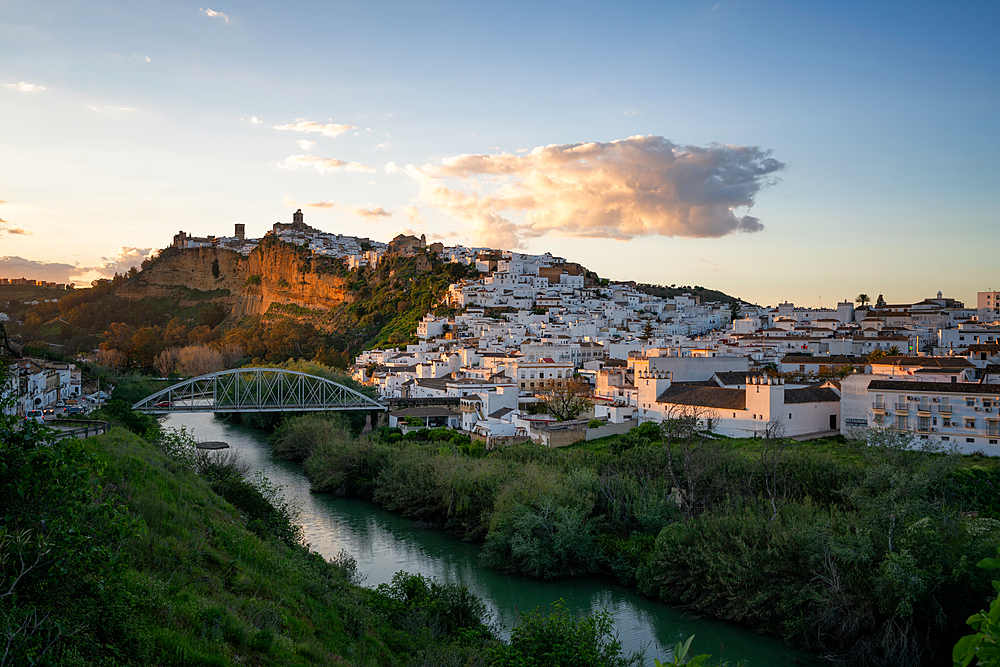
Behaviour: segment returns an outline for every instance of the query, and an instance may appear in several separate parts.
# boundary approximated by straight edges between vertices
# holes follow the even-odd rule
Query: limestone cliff
[[[237,317],[265,313],[273,303],[294,305],[312,309],[327,309],[355,300],[343,277],[335,273],[317,270],[308,252],[281,242],[261,243],[247,258],[229,249],[203,248],[180,250],[167,249],[157,261],[122,286],[118,294],[126,298],[169,297],[179,298],[181,306],[190,305],[190,301],[216,301],[224,304],[228,314]]]

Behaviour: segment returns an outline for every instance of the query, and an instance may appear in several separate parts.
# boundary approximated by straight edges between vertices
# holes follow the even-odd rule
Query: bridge
[[[345,410],[384,411],[388,408],[374,399],[330,380],[305,373],[277,368],[242,368],[211,373],[180,382],[138,401],[131,407],[136,411],[152,414],[203,412],[304,412]]]

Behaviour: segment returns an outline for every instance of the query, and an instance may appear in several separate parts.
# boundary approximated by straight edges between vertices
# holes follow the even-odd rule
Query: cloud
[[[348,211],[353,214],[359,217],[371,219],[385,217],[391,217],[392,213],[381,207],[375,207],[371,205],[346,205],[340,202],[329,200],[320,200],[322,201],[309,202],[301,205],[302,208],[326,209],[336,209]],[[297,206],[297,203],[285,195],[283,204],[287,206]]]
[[[6,230],[8,234],[15,235],[30,235],[34,233],[21,228],[10,228]]]
[[[15,278],[25,278],[63,283],[70,282],[70,276],[78,272],[78,267],[70,264],[51,262],[43,262],[25,259],[17,256],[5,256],[0,258],[0,277]]]
[[[134,267],[139,268],[144,260],[155,256],[158,251],[152,248],[142,248],[121,246],[116,257],[111,258],[105,257],[101,257],[102,262],[100,266],[93,269],[105,276],[110,276],[116,273],[123,273]]]
[[[20,92],[37,92],[47,90],[44,87],[37,85],[27,83],[23,81],[6,84],[7,87]]]
[[[146,63],[147,62],[151,62],[151,60],[149,56],[145,56]]]
[[[297,143],[299,147],[303,150],[308,150],[313,147],[317,145],[316,142],[307,140],[298,140]]]
[[[381,207],[367,208],[363,206],[348,206],[347,208],[350,212],[359,217],[371,219],[383,217],[391,217],[392,213]]]
[[[375,148],[380,149],[386,149],[392,146],[390,141],[385,141],[375,145]]]
[[[223,19],[227,23],[230,21],[231,17],[224,13],[216,11],[211,9],[200,8],[198,9],[209,17],[218,17]]]
[[[404,172],[418,184],[420,200],[461,220],[475,223],[479,241],[501,247],[520,248],[524,239],[550,234],[625,240],[639,236],[720,237],[736,232],[757,232],[764,228],[757,218],[747,215],[737,216],[733,209],[752,208],[757,192],[775,182],[774,174],[785,167],[761,147],[714,144],[704,147],[675,144],[659,136],[635,136],[619,141],[540,146],[524,156],[509,154],[461,155],[421,167],[408,165]],[[516,222],[502,214],[519,217]]]
[[[306,133],[310,133],[317,132],[327,137],[334,138],[354,128],[355,127],[347,124],[326,123],[325,124],[314,121],[298,120],[297,123],[271,126],[276,130],[291,131]]]
[[[416,206],[410,205],[402,207],[402,212],[406,219],[415,225],[422,226],[425,222],[423,217],[420,214]]]
[[[262,120],[261,122],[256,116],[252,116],[249,121],[252,124],[261,124]]]
[[[341,170],[359,172],[376,172],[374,168],[355,162],[350,162],[341,160],[334,158],[322,158],[311,155],[293,155],[288,157],[283,161],[277,164],[278,167],[284,169],[297,169],[301,167],[311,168],[315,168],[319,173],[324,174],[328,172]]]
[[[622,111],[623,115],[629,115],[633,116],[638,114],[637,110],[632,109]]]

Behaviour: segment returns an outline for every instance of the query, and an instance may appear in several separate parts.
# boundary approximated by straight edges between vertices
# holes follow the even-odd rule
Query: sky
[[[682,2],[272,2],[240,0],[0,1],[0,276],[83,282],[135,265],[178,233],[229,235],[238,221],[255,238],[302,207],[306,223],[323,230],[387,241],[399,233],[425,234],[430,241],[561,255],[611,279],[709,287],[767,306],[785,300],[808,306],[832,306],[863,293],[896,302],[918,301],[938,292],[974,304],[977,291],[1000,288],[1000,55],[1000,3],[694,1]]]

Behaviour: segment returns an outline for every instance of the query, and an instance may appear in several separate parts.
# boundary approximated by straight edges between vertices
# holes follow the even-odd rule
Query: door
[[[831,413],[830,418],[830,429],[833,430],[837,430],[837,415]]]

